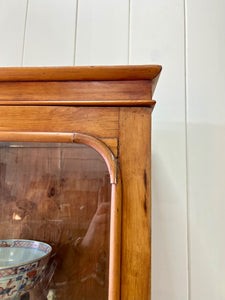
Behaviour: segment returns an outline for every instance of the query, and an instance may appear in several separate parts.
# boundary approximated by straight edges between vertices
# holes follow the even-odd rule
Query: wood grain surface
[[[93,81],[100,80],[142,80],[146,79],[148,80],[152,80],[158,76],[161,71],[161,66],[157,65],[131,65],[129,66],[94,66],[60,67],[21,67],[23,68],[15,67],[8,68],[6,67],[0,68],[0,81],[71,81],[75,81],[80,80],[85,81],[89,80]]]
[[[151,100],[151,84],[150,80],[142,80],[138,81],[134,80],[132,81],[67,81],[59,82],[55,81],[39,82],[0,82],[0,100],[21,100],[26,101],[30,100],[35,101],[44,100],[48,101],[67,100],[106,100]]]
[[[150,299],[151,295],[150,290],[151,256],[151,232],[150,211],[151,213],[150,174],[151,170],[150,163],[150,157],[151,151],[150,147],[151,131],[151,116],[149,108],[120,108],[120,137],[119,141],[120,145],[119,159],[120,163],[122,176],[123,196],[122,234],[121,294],[121,300],[145,300]]]
[[[79,132],[89,134],[98,137],[118,137],[119,125],[119,108],[111,107],[113,108],[107,108],[97,107],[94,109],[90,107],[79,107],[39,106],[1,106],[0,113],[0,130],[5,131],[18,131],[57,132]]]
[[[151,98],[152,85],[150,80],[131,80],[129,81],[66,81],[60,82],[54,81],[40,82],[42,81],[34,82],[0,82],[0,105],[44,105],[42,104],[51,105],[88,105],[111,106],[115,106],[128,105],[132,106],[137,105],[152,106],[156,103]]]

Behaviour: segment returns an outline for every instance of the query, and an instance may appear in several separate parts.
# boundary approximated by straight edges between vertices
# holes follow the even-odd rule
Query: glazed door
[[[95,138],[84,135],[53,133],[40,134],[36,133],[12,133],[0,133],[1,140],[0,145],[0,239],[26,239],[46,242],[51,245],[53,249],[50,261],[43,277],[36,286],[25,295],[26,299],[95,300],[118,299],[119,292],[120,228],[120,200],[118,196],[117,166],[115,157],[103,143]],[[117,278],[113,275],[117,272]]]

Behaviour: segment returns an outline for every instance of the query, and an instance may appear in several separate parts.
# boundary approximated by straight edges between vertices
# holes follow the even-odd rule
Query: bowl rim
[[[52,248],[48,243],[43,242],[34,240],[22,239],[1,239],[0,242],[3,241],[20,241],[29,242],[33,242],[45,245],[48,247],[49,247],[49,252],[47,253],[43,256],[37,259],[38,258],[31,260],[27,261],[23,263],[12,265],[5,267],[0,267],[0,271],[18,267],[33,263],[33,262],[44,259],[45,258],[51,254]],[[17,275],[21,275],[19,274],[13,274],[5,276],[0,276],[1,278],[11,276]],[[13,247],[5,247],[8,248],[15,248]],[[2,248],[4,248],[3,246]],[[23,248],[22,246],[21,248]]]

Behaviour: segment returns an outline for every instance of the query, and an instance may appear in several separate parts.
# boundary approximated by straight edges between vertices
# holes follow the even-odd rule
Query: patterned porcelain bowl
[[[28,240],[0,240],[0,300],[11,299],[19,299],[20,296],[25,293],[30,289],[36,284],[43,274],[49,259],[52,248],[47,244],[40,242]]]

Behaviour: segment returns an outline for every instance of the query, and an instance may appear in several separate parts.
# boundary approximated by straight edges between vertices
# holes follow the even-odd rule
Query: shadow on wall
[[[190,261],[191,295],[197,299],[221,299],[221,295],[225,295],[225,290],[223,281],[225,274],[223,266],[225,249],[225,220],[224,216],[225,206],[225,191],[224,187],[225,169],[225,161],[224,157],[225,149],[225,126],[216,124],[188,124],[188,142],[187,146],[188,162],[188,207],[187,203],[186,182],[186,171],[185,139],[182,133],[182,124],[176,124],[164,126],[153,132],[152,175],[152,299],[181,299],[181,296],[187,297],[188,268],[187,259],[187,251],[190,250],[189,257]],[[189,230],[189,237],[187,237],[187,219]],[[170,130],[162,130],[166,127]],[[187,217],[187,206],[189,211]],[[190,245],[186,244],[190,240]]]
[[[190,241],[191,284],[193,297],[209,300],[210,299],[225,299],[225,288],[224,284],[225,272],[224,266],[225,240],[225,219],[224,215],[225,209],[225,191],[224,187],[225,169],[225,161],[224,157],[225,149],[225,124],[217,124],[213,123],[209,124],[197,124],[191,123],[188,128],[188,151],[189,157],[188,161],[189,181],[189,203]]]
[[[182,299],[186,299],[184,291],[187,291],[187,280],[186,276],[187,268],[187,252],[186,202],[185,191],[182,196],[179,193],[179,189],[175,180],[176,173],[175,173],[171,163],[166,164],[164,158],[161,158],[159,154],[152,154],[152,299],[165,299],[172,300],[181,298],[181,290],[183,295]]]

